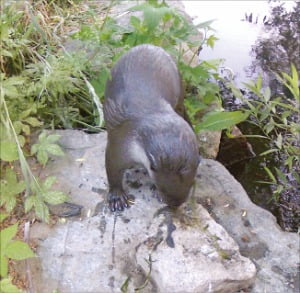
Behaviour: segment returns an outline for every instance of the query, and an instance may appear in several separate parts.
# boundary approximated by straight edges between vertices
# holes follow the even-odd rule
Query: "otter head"
[[[155,164],[152,156],[151,165],[151,176],[154,180],[160,195],[166,204],[172,207],[176,207],[179,206],[186,201],[189,195],[190,190],[194,182],[198,164],[199,164],[199,160],[198,156],[193,162],[186,163],[177,168],[170,168],[170,165],[164,166],[160,164]]]
[[[155,175],[155,182],[161,196],[165,203],[171,207],[175,207],[179,206],[187,200],[189,193],[194,181],[194,174],[190,174],[186,178],[179,174],[173,174],[161,172],[157,172]]]

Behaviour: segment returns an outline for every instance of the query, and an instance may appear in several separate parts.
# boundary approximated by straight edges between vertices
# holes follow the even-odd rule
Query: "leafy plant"
[[[126,34],[123,39],[124,43],[128,44],[130,47],[145,43],[150,43],[164,48],[171,53],[174,52],[178,60],[180,60],[187,49],[182,48],[182,43],[185,41],[189,48],[199,46],[202,40],[192,41],[191,37],[198,34],[197,28],[189,23],[182,15],[173,8],[169,7],[165,2],[153,1],[149,1],[136,6],[135,6],[130,9],[132,11],[141,11],[143,14],[143,19],[133,16],[130,19],[130,23],[134,30],[130,33]]]
[[[27,162],[18,136],[10,117],[6,102],[4,98],[4,94],[2,91],[0,95],[1,106],[5,109],[1,116],[1,123],[0,125],[3,131],[3,136],[8,138],[3,145],[1,143],[1,159],[9,162],[19,160],[22,173],[25,181],[17,181],[17,176],[7,165],[6,168],[1,166],[1,171],[5,170],[5,176],[1,182],[1,188],[3,188],[3,196],[1,199],[1,205],[5,206],[7,211],[11,211],[16,206],[16,196],[25,190],[25,212],[28,212],[33,206],[35,209],[36,215],[43,220],[48,221],[49,217],[49,212],[45,202],[55,204],[65,201],[68,198],[61,192],[50,192],[49,189],[53,184],[55,179],[52,177],[47,178],[44,183],[40,183],[33,174]],[[40,152],[40,158],[45,164],[45,160],[49,158],[46,151],[62,155],[61,149],[55,144],[53,144],[58,138],[54,135],[46,137],[46,135],[42,133],[40,137],[40,144],[37,144],[33,149]],[[12,151],[8,149],[13,146]]]
[[[19,290],[11,283],[11,279],[7,278],[8,274],[8,259],[19,260],[23,260],[35,256],[35,255],[28,245],[28,244],[18,240],[13,240],[17,232],[18,224],[13,225],[8,227],[2,230],[1,231],[1,237],[0,241],[1,245],[0,270],[0,275],[2,279],[0,283],[1,292],[18,292]]]
[[[5,213],[1,213],[0,211],[0,223],[5,220],[8,216],[9,215]]]
[[[17,149],[11,132],[7,131],[8,125],[7,115],[9,115],[17,137],[22,148],[25,143],[25,136],[31,135],[31,128],[41,126],[44,124],[34,116],[36,115],[38,106],[34,103],[32,99],[28,99],[27,103],[24,103],[26,92],[19,91],[19,87],[26,83],[26,78],[15,76],[5,79],[3,74],[0,75],[1,85],[1,89],[0,100],[1,108],[5,107],[8,110],[1,114],[1,129],[0,133],[1,141],[5,144],[1,145],[1,158],[8,161],[14,161],[17,157]]]
[[[94,129],[93,125],[101,126],[103,120],[99,101],[83,71],[89,65],[79,56],[71,55],[59,48],[64,48],[61,43],[59,33],[63,33],[61,29],[67,15],[74,8],[71,4],[81,2],[76,0],[72,1],[53,1],[40,0],[36,1],[12,1],[4,5],[1,0],[1,37],[0,80],[0,105],[2,110],[0,115],[1,161],[1,187],[3,195],[0,203],[10,213],[16,205],[17,197],[25,196],[26,211],[34,208],[37,216],[47,222],[49,215],[46,203],[58,203],[64,201],[67,197],[59,192],[50,192],[50,181],[39,182],[33,174],[27,161],[28,151],[30,147],[30,136],[33,130],[42,126],[54,128],[89,127]],[[38,156],[38,160],[44,165],[48,162],[48,154],[62,155],[62,151],[56,143],[58,137],[50,135],[47,139],[43,133],[41,134],[39,143],[32,147],[32,154]],[[68,12],[63,11],[65,7],[68,7]],[[13,171],[18,169],[22,172]]]
[[[49,158],[47,153],[58,156],[62,156],[65,154],[64,153],[58,144],[54,144],[59,140],[60,136],[55,134],[51,134],[47,136],[46,132],[42,132],[39,136],[39,143],[35,144],[32,145],[31,149],[31,153],[32,155],[37,154],[37,158],[40,163],[44,166],[45,166]]]
[[[300,112],[299,107],[300,101],[298,75],[296,68],[292,64],[290,75],[283,72],[277,76],[278,80],[291,92],[291,98],[283,95],[272,97],[270,87],[262,88],[262,79],[260,76],[256,81],[245,84],[255,95],[255,99],[245,99],[239,90],[233,85],[229,84],[235,95],[244,102],[246,111],[250,113],[249,119],[246,121],[256,126],[260,131],[259,135],[253,135],[253,137],[262,138],[268,140],[270,147],[259,156],[266,156],[270,154],[276,155],[280,163],[283,162],[284,170],[274,166],[265,166],[264,169],[271,181],[262,183],[270,184],[273,188],[274,199],[278,199],[281,193],[294,187],[287,183],[295,180],[300,184],[299,176],[300,168],[300,135],[299,116]]]
[[[52,22],[48,24],[45,19],[52,19],[45,13],[64,12],[56,6],[54,1],[39,0],[33,3],[16,1],[4,6],[1,15],[1,49],[4,53],[0,59],[1,75],[1,80],[11,118],[14,123],[18,121],[18,128],[28,133],[30,126],[37,127],[40,121],[44,121],[46,127],[52,126],[68,128],[77,127],[87,127],[97,125],[101,122],[101,114],[98,108],[94,108],[94,98],[90,93],[89,84],[83,73],[90,65],[78,54],[70,54],[58,48],[65,48],[56,33],[60,23],[54,27]],[[58,16],[63,24],[63,15]]]
[[[274,166],[275,173],[271,171],[271,169],[266,166],[263,166],[265,171],[268,176],[270,180],[271,181],[256,181],[259,183],[271,185],[273,188],[272,193],[273,191],[273,199],[277,202],[279,201],[280,197],[283,192],[287,192],[293,190],[294,187],[288,175],[289,174],[284,174],[279,168],[275,167]],[[298,183],[299,185],[300,181],[300,178],[298,174],[294,172],[293,175]]]
[[[12,279],[10,278],[4,278],[0,280],[0,288],[1,292],[6,293],[18,293],[22,291],[20,290],[16,287],[16,286],[12,284]]]
[[[11,212],[16,205],[16,197],[25,190],[26,186],[25,182],[23,181],[17,181],[17,176],[15,172],[11,169],[7,168],[5,173],[5,177],[1,180],[1,194],[0,205],[6,207],[7,212]]]
[[[218,68],[220,61],[203,61],[199,65],[192,67],[191,64],[194,58],[197,58],[197,52],[199,47],[205,45],[212,47],[217,39],[213,34],[206,38],[211,29],[212,21],[208,21],[195,26],[189,23],[184,16],[179,13],[176,9],[170,7],[163,1],[152,0],[132,7],[128,10],[135,12],[138,11],[142,13],[143,17],[131,16],[129,27],[121,27],[115,20],[110,17],[106,16],[101,25],[88,26],[84,24],[79,32],[75,33],[72,37],[87,42],[93,43],[106,52],[111,52],[104,61],[105,67],[102,68],[100,75],[91,82],[95,88],[99,96],[103,97],[104,93],[105,83],[109,76],[108,70],[112,65],[125,51],[134,46],[141,44],[148,43],[163,47],[167,51],[177,60],[178,65],[186,90],[185,103],[188,113],[196,131],[207,126],[214,119],[221,119],[230,113],[220,113],[221,108],[221,100],[219,94],[219,88],[217,83],[208,80],[218,79]],[[246,118],[244,114],[238,112],[232,114],[230,119],[226,118],[227,123],[226,127],[232,126],[236,122]],[[208,116],[200,118],[202,112],[208,112],[211,105],[218,111],[207,120]],[[194,39],[199,34],[197,29],[203,29],[205,35],[203,39]],[[190,50],[196,53],[188,60],[184,60],[184,57]],[[216,123],[214,129],[218,126],[223,129],[225,124]],[[95,53],[93,57],[98,56]]]
[[[51,176],[46,178],[44,182],[40,182],[36,179],[31,182],[30,190],[31,188],[31,195],[25,199],[25,212],[27,212],[34,208],[37,217],[46,221],[48,221],[49,217],[49,210],[46,204],[54,204],[52,205],[58,204],[64,202],[68,200],[68,196],[64,193],[60,191],[51,190],[52,185],[55,183],[57,177]]]

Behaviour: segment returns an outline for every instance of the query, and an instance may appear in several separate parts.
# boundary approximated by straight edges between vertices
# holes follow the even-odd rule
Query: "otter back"
[[[148,114],[155,113],[158,111],[169,111],[171,106],[173,109],[183,102],[183,96],[180,76],[174,61],[162,48],[151,45],[140,45],[132,49],[120,58],[111,71],[111,79],[107,82],[105,95],[104,112],[106,123],[108,128],[112,128],[120,124],[125,120],[138,118]]]

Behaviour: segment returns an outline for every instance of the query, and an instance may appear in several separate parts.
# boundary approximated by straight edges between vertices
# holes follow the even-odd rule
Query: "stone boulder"
[[[210,192],[219,193],[213,186],[196,186],[189,201],[176,211],[172,211],[156,199],[152,197],[147,177],[139,169],[127,173],[125,183],[135,197],[135,204],[123,212],[113,214],[108,209],[105,199],[107,186],[105,173],[104,156],[106,141],[106,133],[90,135],[79,131],[57,131],[61,136],[60,143],[66,154],[63,158],[54,158],[43,171],[41,176],[55,175],[59,182],[58,187],[68,193],[73,202],[84,206],[81,217],[65,220],[50,229],[46,224],[34,223],[30,233],[30,239],[38,245],[38,258],[31,262],[32,282],[32,292],[51,292],[55,290],[62,292],[131,292],[138,288],[141,292],[222,292],[230,293],[251,286],[255,280],[256,268],[249,258],[244,257],[240,254],[238,245],[198,202],[201,191],[210,188]],[[207,171],[207,164],[214,161],[203,160],[199,167],[197,176],[201,179]],[[137,179],[141,184],[132,185]]]
[[[252,293],[270,292],[279,293],[283,292],[291,293],[300,291],[300,243],[299,234],[282,231],[272,214],[256,205],[251,201],[245,191],[242,187],[227,170],[224,166],[217,162],[212,160],[203,160],[200,169],[200,175],[196,181],[198,188],[197,199],[210,213],[217,222],[220,223],[239,245],[241,254],[251,259],[255,264],[258,271]]]

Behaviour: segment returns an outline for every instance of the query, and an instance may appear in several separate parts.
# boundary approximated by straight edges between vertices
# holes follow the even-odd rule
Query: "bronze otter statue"
[[[153,45],[146,44],[134,47],[122,56],[111,70],[111,78],[106,85],[104,105],[104,117],[108,133],[108,140],[106,150],[106,169],[109,186],[108,200],[111,211],[117,210],[122,211],[125,207],[129,207],[129,201],[130,195],[125,192],[122,185],[123,177],[125,171],[136,166],[141,166],[146,169],[148,173],[153,180],[160,196],[170,207],[176,207],[182,204],[187,198],[195,177],[199,161],[199,155],[196,137],[191,127],[175,110],[183,108],[183,93],[181,79],[176,65],[171,56],[161,48]]]

